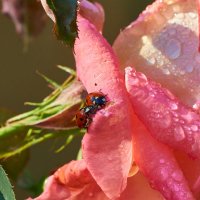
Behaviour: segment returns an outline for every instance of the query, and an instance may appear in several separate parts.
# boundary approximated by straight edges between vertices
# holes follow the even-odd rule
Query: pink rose
[[[200,189],[200,132],[200,118],[198,110],[194,109],[196,103],[199,99],[200,79],[198,43],[198,23],[197,2],[192,0],[157,0],[142,13],[137,20],[121,32],[114,44],[114,51],[91,22],[91,15],[89,21],[79,14],[78,19],[79,36],[75,44],[75,57],[78,77],[84,85],[88,92],[100,91],[107,95],[108,105],[94,116],[93,121],[83,139],[82,144],[83,160],[73,161],[57,170],[47,181],[44,192],[35,200],[62,200],[66,199],[81,200],[102,200],[106,199],[129,200],[133,199],[140,200],[148,199],[156,200],[160,199],[177,200],[191,200],[199,197]],[[136,162],[139,172],[135,167]]]

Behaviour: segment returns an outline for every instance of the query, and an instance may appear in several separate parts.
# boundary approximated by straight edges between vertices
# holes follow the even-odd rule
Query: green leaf
[[[46,0],[47,3],[49,7],[53,12],[56,20],[55,29],[55,33],[58,39],[61,40],[68,45],[72,47],[74,46],[75,38],[77,37],[78,33],[76,21],[77,17],[77,0]]]
[[[76,160],[81,160],[82,158],[82,148],[80,148],[78,152]]]
[[[54,152],[59,153],[67,147],[69,143],[70,144],[71,143],[75,136],[76,135],[69,135],[66,140],[64,145],[63,145],[58,149]]]
[[[49,85],[53,87],[53,89],[61,88],[61,86],[57,83],[49,78],[40,72],[38,70],[37,73],[39,75],[47,81],[47,83],[51,84]]]
[[[71,68],[66,66],[58,65],[57,66],[58,68],[74,76],[76,76],[76,72]]]
[[[6,174],[2,167],[0,165],[0,200],[15,200],[15,196],[13,191],[12,188],[12,187]]]

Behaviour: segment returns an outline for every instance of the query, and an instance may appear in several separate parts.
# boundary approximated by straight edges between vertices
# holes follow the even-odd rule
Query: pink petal
[[[200,55],[198,51],[198,17],[196,0],[157,0],[142,13],[136,21],[131,24],[123,31],[119,35],[114,44],[114,48],[120,60],[121,68],[132,66],[137,70],[142,72],[155,81],[160,83],[188,105],[192,106],[199,99],[200,89]]]
[[[200,197],[200,160],[195,159],[195,160],[190,158],[190,157],[182,152],[178,151],[175,151],[175,156],[179,164],[179,165],[183,172],[185,176],[192,191],[197,199],[199,199]]]
[[[92,3],[86,0],[81,0],[80,3],[80,12],[79,12],[83,17],[87,19],[92,23],[94,24],[97,29],[97,30],[102,31],[104,23],[105,17],[104,10],[100,3],[95,3],[97,2]]]
[[[190,200],[194,199],[183,174],[178,165],[172,153],[168,147],[160,143],[152,137],[142,123],[135,117],[134,121],[136,129],[133,135],[134,145],[134,155],[135,161],[141,170],[151,183],[151,186],[161,192],[162,195],[168,200]]]
[[[200,0],[196,0],[198,9],[198,20],[199,34],[199,39],[198,37],[199,41],[199,45],[198,43],[199,46],[199,49],[198,49],[200,53]]]
[[[33,200],[109,200],[102,191],[91,176],[87,169],[84,160],[78,161],[73,161],[63,166],[56,171],[55,174],[49,177],[46,182],[44,192],[38,197]],[[136,174],[138,175],[128,178],[128,185],[125,190],[122,194],[120,198],[117,198],[117,200],[144,200],[147,195],[149,200],[161,200],[163,199],[159,193],[151,188],[148,183],[144,176],[140,173]],[[32,198],[27,199],[31,200]]]
[[[27,31],[30,36],[36,36],[42,31],[45,26],[46,20],[46,16],[44,12],[43,11],[42,7],[38,1],[30,1],[26,3],[25,4],[23,0],[2,0],[2,13],[10,17],[14,24],[16,29],[17,33],[23,36],[28,33],[24,32]],[[27,28],[27,30],[24,29]]]
[[[200,116],[191,109],[180,102],[166,89],[162,88],[161,86],[150,80],[146,76],[141,73],[137,73],[132,68],[128,67],[126,70],[126,86],[131,98],[132,104],[136,113],[138,116],[150,131],[153,137],[175,149],[178,149],[189,154],[193,157],[200,158]]]
[[[109,198],[117,198],[124,189],[126,185],[127,178],[132,160],[132,139],[131,135],[133,131],[132,118],[132,108],[129,102],[122,77],[120,74],[118,67],[118,63],[112,49],[102,36],[102,35],[97,32],[93,25],[83,18],[79,16],[78,20],[79,36],[75,44],[75,56],[78,75],[88,92],[100,91],[105,94],[108,101],[106,108],[101,110],[93,117],[93,121],[88,130],[88,133],[84,136],[83,143],[83,155],[85,162],[86,160],[87,167],[97,183]]]
[[[53,175],[49,177],[48,177],[47,181],[46,179],[45,189],[43,193],[38,197],[31,199],[33,198],[29,198],[26,200],[60,200],[69,199],[70,195],[70,191],[62,184],[57,181]]]
[[[73,161],[63,166],[56,171],[54,175],[48,178],[46,183],[44,192],[38,197],[33,200],[93,200],[91,199],[100,200],[108,200],[108,199],[93,179],[87,169],[84,161],[82,160],[78,160],[80,161]]]
[[[119,200],[145,200],[148,196],[148,200],[164,200],[164,197],[157,191],[153,189],[152,189],[147,180],[141,173],[142,172],[140,172],[135,175],[135,176],[128,178],[127,186],[125,190],[122,194]]]

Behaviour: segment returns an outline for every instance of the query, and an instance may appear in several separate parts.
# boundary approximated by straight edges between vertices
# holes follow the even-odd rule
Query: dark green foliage
[[[15,196],[13,191],[12,188],[12,187],[6,174],[2,167],[0,165],[0,200],[15,200]]]
[[[76,36],[77,38],[78,33],[76,21],[77,17],[77,0],[46,0],[47,3],[50,8],[53,12],[56,20],[55,29],[55,33],[58,39],[63,41],[64,42],[68,45],[72,47],[73,47],[75,40]]]

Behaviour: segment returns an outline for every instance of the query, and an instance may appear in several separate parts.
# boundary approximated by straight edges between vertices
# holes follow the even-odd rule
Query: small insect
[[[97,106],[98,110],[99,109],[103,108],[106,104],[106,98],[104,94],[100,92],[92,92],[94,93],[89,93],[86,98],[86,105],[89,106],[94,105],[92,106]]]
[[[87,128],[90,124],[92,121],[92,120],[91,116],[96,113],[97,109],[95,106],[86,106],[82,108],[76,113],[76,123],[79,128]]]
[[[77,112],[75,118],[76,116],[76,123],[79,128],[87,128],[89,126],[90,122],[90,118],[88,118],[87,113],[86,115],[83,108],[81,109]]]
[[[77,112],[76,117],[76,123],[79,128],[88,128],[92,121],[93,114],[94,115],[95,115],[97,111],[103,108],[106,104],[106,98],[104,94],[100,92],[92,92],[94,93],[89,93],[87,97],[86,98],[86,106],[82,108]]]

